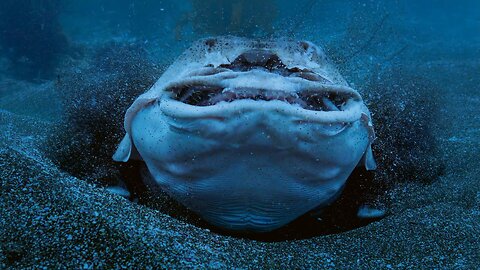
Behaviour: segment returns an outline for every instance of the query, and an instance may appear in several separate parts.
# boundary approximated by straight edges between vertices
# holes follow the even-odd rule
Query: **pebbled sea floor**
[[[480,178],[479,142],[480,134],[480,92],[477,78],[461,78],[464,69],[479,69],[479,63],[451,62],[433,62],[423,66],[426,71],[450,75],[444,76],[441,83],[456,86],[443,89],[438,126],[433,127],[446,161],[445,173],[432,184],[403,183],[396,186],[393,204],[385,218],[353,230],[337,234],[324,235],[301,240],[265,242],[221,235],[180,221],[154,209],[134,203],[59,170],[38,150],[39,144],[49,132],[58,112],[52,83],[36,84],[5,80],[2,84],[0,102],[0,268],[70,268],[79,269],[116,268],[283,268],[365,269],[378,268],[415,269],[422,268],[457,269],[477,269],[480,265]],[[45,104],[27,110],[28,104]]]

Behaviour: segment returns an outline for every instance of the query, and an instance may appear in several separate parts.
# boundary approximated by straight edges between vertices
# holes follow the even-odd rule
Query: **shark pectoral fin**
[[[112,158],[113,158],[114,161],[123,162],[127,162],[130,158],[132,147],[132,142],[129,134],[127,133],[122,140],[117,148],[117,149]]]
[[[374,141],[376,136],[374,131],[372,122],[369,115],[362,113],[361,118],[361,120],[367,129],[369,142],[368,146],[363,156],[359,165],[361,164],[365,166],[366,170],[375,170],[377,166],[374,158],[371,146],[372,142]]]
[[[366,170],[375,170],[377,166],[373,154],[371,146],[371,144],[369,144],[362,158],[361,164],[362,164],[365,166]]]
[[[131,159],[136,160],[142,160],[141,157],[135,147],[132,143],[131,136],[127,133],[120,143],[116,151],[112,157],[114,161],[122,162],[126,162]]]

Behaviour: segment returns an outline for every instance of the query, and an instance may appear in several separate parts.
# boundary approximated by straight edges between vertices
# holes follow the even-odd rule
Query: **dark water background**
[[[309,0],[291,1],[277,0],[255,1],[226,1],[218,0],[196,1],[112,1],[24,0],[3,0],[0,4],[0,46],[3,57],[8,60],[11,71],[19,73],[29,79],[51,77],[58,61],[65,57],[76,55],[83,46],[93,46],[109,41],[142,43],[159,63],[168,63],[193,41],[201,37],[230,34],[252,37],[290,37],[294,39],[306,39],[325,46],[331,53],[342,61],[351,61],[354,56],[363,55],[371,58],[368,62],[387,66],[396,58],[424,61],[445,59],[449,57],[472,58],[478,50],[480,19],[478,1],[450,1],[446,0],[430,1],[331,1]]]
[[[107,213],[103,225],[113,233],[104,239],[93,239],[94,246],[73,246],[93,254],[116,241],[129,241],[133,248],[112,252],[115,261],[127,254],[136,254],[140,261],[129,266],[147,266],[153,257],[141,257],[150,250],[157,251],[180,229],[192,244],[198,241],[222,250],[219,266],[252,266],[277,267],[332,266],[331,261],[350,269],[367,265],[371,267],[407,266],[471,268],[478,267],[478,245],[480,203],[478,145],[480,134],[480,1],[470,0],[405,1],[239,0],[132,1],[120,0],[0,0],[0,166],[0,187],[1,209],[6,209],[0,232],[0,267],[10,265],[31,266],[43,261],[54,262],[77,259],[77,254],[61,257],[74,248],[60,238],[39,236],[63,226],[67,227],[83,219],[78,216],[59,225],[27,226],[21,230],[10,224],[36,224],[32,220],[48,220],[40,210],[30,214],[27,209],[37,209],[26,202],[38,201],[41,207],[64,209],[63,203],[49,197],[44,201],[28,190],[13,199],[5,194],[16,194],[14,183],[36,178],[15,175],[20,172],[36,175],[35,166],[47,162],[51,168],[102,187],[122,186],[130,192],[130,199],[155,209],[198,227],[190,227],[156,215],[151,219],[123,212],[125,216],[108,214],[115,206],[105,209],[90,203],[78,210],[75,202],[69,211],[90,217],[92,213]],[[373,149],[380,168],[371,176],[356,170],[342,197],[327,214],[328,223],[305,218],[283,230],[264,236],[238,235],[234,238],[222,237],[232,234],[210,227],[168,198],[141,198],[142,189],[132,184],[142,169],[140,164],[117,165],[110,158],[123,134],[122,126],[123,114],[135,97],[149,88],[169,64],[196,39],[218,35],[235,35],[261,39],[281,37],[310,41],[325,48],[327,54],[349,83],[361,93],[372,113],[378,138]],[[154,223],[166,231],[166,238],[158,237],[145,244],[136,236],[123,236],[125,229],[117,224],[126,220],[135,224]],[[359,207],[368,204],[386,211],[387,217],[382,220],[359,221],[355,216]],[[205,251],[203,246],[174,246],[165,257],[172,256],[173,265],[206,267],[173,254],[195,250]],[[39,189],[46,194],[65,184],[60,176],[50,176]],[[53,255],[36,255],[29,243],[36,241]],[[106,262],[90,254],[85,260],[89,267]],[[142,236],[150,230],[136,225],[134,232]],[[121,212],[137,206],[118,203]],[[80,242],[85,243],[92,235],[79,233]],[[89,223],[77,225],[77,230],[89,229]],[[206,255],[197,255],[202,263],[211,259]],[[378,252],[379,241],[390,241]],[[259,243],[245,239],[249,238],[276,243]],[[38,162],[27,167],[24,158]],[[290,245],[288,240],[305,239]],[[84,261],[80,260],[71,267],[79,266]],[[106,266],[119,265],[107,261]],[[158,222],[173,227],[164,228]],[[353,256],[358,250],[361,258]]]

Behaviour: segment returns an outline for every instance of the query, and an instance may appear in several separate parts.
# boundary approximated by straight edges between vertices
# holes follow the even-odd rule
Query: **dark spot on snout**
[[[205,42],[206,45],[211,48],[215,46],[217,42],[217,40],[215,39],[207,39]]]
[[[302,41],[300,42],[299,43],[300,46],[305,52],[309,49],[310,45],[306,42]]]

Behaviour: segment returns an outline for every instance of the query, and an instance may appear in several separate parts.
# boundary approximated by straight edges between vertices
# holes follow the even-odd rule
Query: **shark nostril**
[[[271,70],[276,68],[280,68],[284,67],[284,65],[278,56],[278,55],[273,52],[268,50],[258,49],[254,49],[245,52],[239,55],[228,67],[235,70],[240,70],[242,71],[249,70],[253,68],[262,67]]]
[[[211,70],[216,69],[205,75],[212,75],[224,71],[247,72],[253,70],[260,70],[277,74],[286,77],[296,77],[311,81],[326,83],[331,83],[331,81],[312,71],[306,68],[302,69],[297,67],[288,68],[282,61],[277,54],[272,51],[263,49],[252,49],[242,53],[238,56],[229,64],[222,64],[215,68],[210,64]]]

